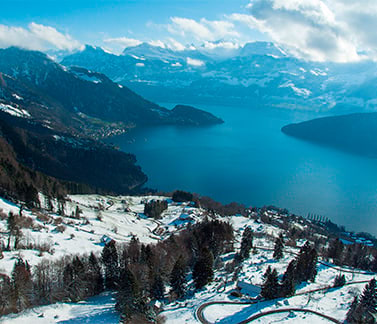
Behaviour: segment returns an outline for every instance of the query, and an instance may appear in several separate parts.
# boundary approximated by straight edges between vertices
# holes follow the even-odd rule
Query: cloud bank
[[[294,55],[307,60],[322,61],[349,62],[366,58],[377,59],[377,35],[375,31],[377,27],[377,2],[369,0],[352,1],[348,0],[252,0],[248,6],[249,14],[234,14],[227,16],[231,21],[246,24],[249,28],[258,30],[269,36],[273,41],[286,48]]]
[[[33,22],[28,25],[28,28],[0,25],[0,48],[4,48],[12,46],[22,47],[23,48],[42,51],[52,49],[72,51],[83,47],[78,41],[73,39],[70,35],[61,33],[52,27],[39,24]]]

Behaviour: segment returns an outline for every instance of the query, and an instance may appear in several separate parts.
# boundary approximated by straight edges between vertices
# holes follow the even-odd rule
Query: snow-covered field
[[[143,214],[144,202],[151,199],[166,199],[166,197],[147,196],[141,197],[117,197],[93,195],[71,195],[65,206],[65,217],[57,214],[57,202],[53,202],[55,211],[43,214],[24,209],[22,214],[34,220],[31,228],[24,228],[21,244],[31,243],[38,246],[46,244],[51,247],[50,252],[41,252],[37,249],[23,249],[15,251],[3,251],[4,258],[0,260],[0,273],[10,275],[15,261],[20,255],[33,266],[41,262],[43,258],[56,259],[68,254],[86,254],[91,252],[100,253],[104,245],[101,238],[105,235],[118,242],[128,242],[134,234],[144,243],[153,243],[166,237],[182,228],[189,222],[198,222],[205,211],[185,204],[176,204],[169,201],[169,207],[158,221],[146,218]],[[213,304],[203,309],[203,317],[211,323],[238,323],[257,313],[282,308],[306,308],[335,318],[340,321],[344,319],[353,297],[361,292],[366,283],[350,285],[339,288],[307,293],[312,290],[327,287],[333,283],[335,276],[343,271],[319,264],[315,283],[306,283],[299,286],[296,292],[305,294],[288,298],[250,304]],[[250,301],[252,299],[244,294],[242,298],[231,297],[231,293],[236,287],[237,281],[258,286],[262,285],[262,277],[268,266],[275,268],[281,276],[295,255],[286,253],[280,261],[273,260],[272,251],[255,248],[251,253],[250,258],[245,261],[236,278],[222,270],[216,272],[214,281],[202,290],[190,293],[187,299],[165,305],[162,315],[166,318],[166,324],[199,323],[197,311],[200,305],[213,301],[228,302]],[[118,323],[119,317],[114,310],[115,300],[109,292],[78,303],[59,303],[28,310],[22,313],[5,316],[0,319],[1,323]],[[239,249],[242,231],[249,225],[255,234],[253,246],[264,248],[273,248],[275,239],[281,233],[281,229],[243,216],[232,216],[224,218],[234,226],[236,238],[235,249]],[[256,319],[255,323],[325,323],[330,321],[308,313],[286,312]],[[10,212],[19,214],[19,206],[0,198],[0,210],[6,214]],[[344,272],[347,282],[371,280],[372,275]],[[0,221],[0,239],[6,246],[8,237],[6,219]],[[224,265],[233,259],[235,253],[229,253],[222,256]],[[73,218],[77,207],[82,211],[79,219]],[[298,248],[286,247],[286,251],[298,253]],[[64,226],[64,231],[58,231],[58,226]],[[301,246],[305,241],[299,241],[296,245]]]
[[[67,254],[87,254],[91,252],[100,253],[105,245],[100,241],[104,235],[118,242],[128,242],[134,234],[143,243],[151,243],[156,242],[164,236],[177,230],[181,224],[186,223],[180,219],[181,214],[188,215],[193,219],[198,219],[200,211],[183,204],[170,204],[168,210],[163,213],[163,218],[158,222],[147,218],[142,214],[144,210],[144,200],[161,199],[166,198],[153,196],[139,197],[110,197],[94,195],[76,195],[69,196],[70,200],[65,203],[65,217],[53,212],[42,215],[38,212],[33,212],[29,210],[23,210],[23,216],[31,217],[33,221],[33,228],[24,228],[21,245],[51,246],[51,253],[41,252],[37,249],[19,249],[15,251],[4,251],[4,258],[0,260],[0,273],[10,274],[16,259],[20,256],[31,265],[37,265],[44,257],[51,260],[58,259]],[[5,214],[12,212],[18,215],[20,207],[0,197],[0,210]],[[6,220],[0,220],[0,240],[5,247],[8,237]],[[70,216],[75,212],[77,206],[82,212],[79,220]],[[98,207],[105,209],[100,211]],[[162,229],[155,231],[158,227]],[[64,228],[63,232],[59,231]]]

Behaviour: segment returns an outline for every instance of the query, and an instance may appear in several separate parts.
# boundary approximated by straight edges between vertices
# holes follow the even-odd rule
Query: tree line
[[[191,226],[166,240],[153,245],[141,244],[135,236],[128,244],[118,244],[112,241],[104,246],[100,256],[94,254],[79,256],[66,256],[56,261],[45,259],[37,265],[31,267],[26,260],[18,258],[9,277],[5,275],[0,276],[0,315],[21,311],[30,307],[48,304],[60,301],[70,301],[75,302],[91,296],[97,295],[105,289],[114,291],[116,295],[116,308],[120,313],[125,323],[143,322],[148,323],[157,323],[157,314],[151,304],[152,300],[169,301],[186,297],[187,293],[200,289],[212,281],[217,261],[220,255],[227,251],[232,250],[233,234],[233,229],[230,224],[222,221],[206,219],[202,222]],[[191,286],[190,276],[193,280]]]

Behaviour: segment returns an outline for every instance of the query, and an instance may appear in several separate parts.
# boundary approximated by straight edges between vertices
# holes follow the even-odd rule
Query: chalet
[[[251,296],[249,297],[255,298],[259,296],[261,292],[261,287],[252,284],[241,280],[239,280],[236,287],[237,291],[239,291],[241,294]]]
[[[115,242],[115,240],[106,235],[103,235],[101,238],[101,242],[105,244],[108,244],[112,242]]]

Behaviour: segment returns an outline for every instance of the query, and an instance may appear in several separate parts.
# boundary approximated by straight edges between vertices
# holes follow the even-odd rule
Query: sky
[[[50,0],[0,0],[0,47],[17,46],[37,50],[63,50],[74,51],[82,48],[84,44],[98,45],[119,54],[125,47],[134,46],[144,42],[181,51],[191,45],[204,47],[210,50],[237,48],[250,41],[272,41],[295,56],[306,60],[319,61],[350,62],[365,59],[377,60],[377,0],[203,0]]]

